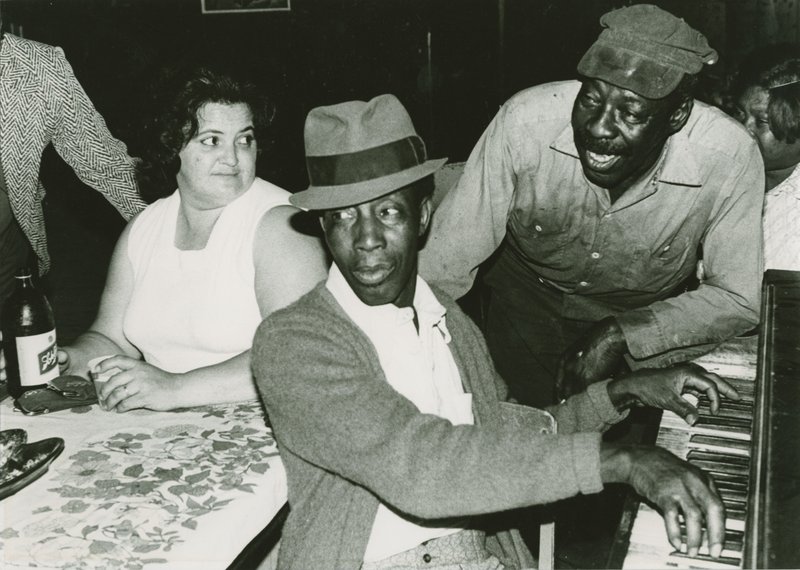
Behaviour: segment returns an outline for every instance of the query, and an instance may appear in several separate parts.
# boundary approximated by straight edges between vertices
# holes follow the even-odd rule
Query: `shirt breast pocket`
[[[558,217],[556,212],[543,209],[539,209],[529,212],[512,211],[509,217],[509,228],[508,237],[519,249],[536,262],[543,265],[557,265],[566,255],[566,247],[569,241],[569,224]]]
[[[696,257],[685,236],[674,236],[652,248],[637,246],[632,248],[624,280],[625,288],[632,291],[656,293],[666,289],[670,289],[679,281],[685,278],[684,266]]]
[[[689,252],[688,241],[685,236],[675,236],[655,249],[652,254],[655,263],[667,266],[674,264],[687,256]]]

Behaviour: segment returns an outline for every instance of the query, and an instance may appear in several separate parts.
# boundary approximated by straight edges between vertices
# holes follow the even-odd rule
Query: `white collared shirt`
[[[421,412],[445,418],[455,425],[474,423],[472,408],[472,395],[464,391],[458,369],[448,346],[451,338],[446,326],[445,310],[424,280],[417,276],[413,308],[400,308],[392,304],[370,306],[363,303],[352,290],[334,262],[325,285],[346,313],[373,343],[388,383],[399,393],[412,402]],[[423,527],[407,520],[381,504],[378,509],[363,561],[379,560],[415,547],[425,541],[457,532],[462,529],[455,527],[441,528]],[[418,315],[419,333],[414,326],[414,309]]]
[[[800,166],[797,166],[787,179],[766,193],[763,218],[764,228],[764,249],[765,269],[800,270]]]

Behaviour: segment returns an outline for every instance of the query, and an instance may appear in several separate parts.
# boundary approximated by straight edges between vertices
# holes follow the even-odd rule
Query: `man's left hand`
[[[556,381],[556,397],[560,400],[585,390],[588,385],[608,378],[618,371],[623,362],[623,357],[627,350],[627,344],[621,329],[613,317],[609,317],[598,322],[587,333],[566,350],[560,361]]]
[[[655,407],[672,411],[682,417],[690,426],[698,420],[698,409],[682,395],[689,394],[697,395],[705,394],[709,400],[711,413],[716,414],[720,405],[720,396],[739,401],[740,396],[734,387],[715,374],[707,371],[697,364],[685,363],[661,369],[641,369],[612,380],[608,385],[609,398],[620,411],[636,405]]]

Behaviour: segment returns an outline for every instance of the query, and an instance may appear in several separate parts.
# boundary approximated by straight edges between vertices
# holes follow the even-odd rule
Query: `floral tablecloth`
[[[0,429],[25,428],[29,442],[56,436],[65,439],[65,449],[42,478],[0,502],[0,560],[3,568],[187,569],[224,569],[269,522],[286,501],[286,477],[275,444],[258,402],[210,406],[177,412],[134,411],[123,414],[103,411],[94,406],[29,417],[13,410],[10,399],[0,404]]]

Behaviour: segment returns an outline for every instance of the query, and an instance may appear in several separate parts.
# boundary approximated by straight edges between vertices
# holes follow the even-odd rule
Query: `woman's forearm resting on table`
[[[257,394],[250,370],[250,350],[222,362],[184,372],[169,372],[141,360],[120,356],[111,358],[101,364],[99,370],[118,369],[98,391],[98,397],[103,408],[120,412],[141,408],[163,411],[205,405],[257,399]]]
[[[258,395],[250,367],[250,349],[226,361],[213,365],[195,369],[181,374],[177,376],[176,407],[183,407],[257,399]]]

